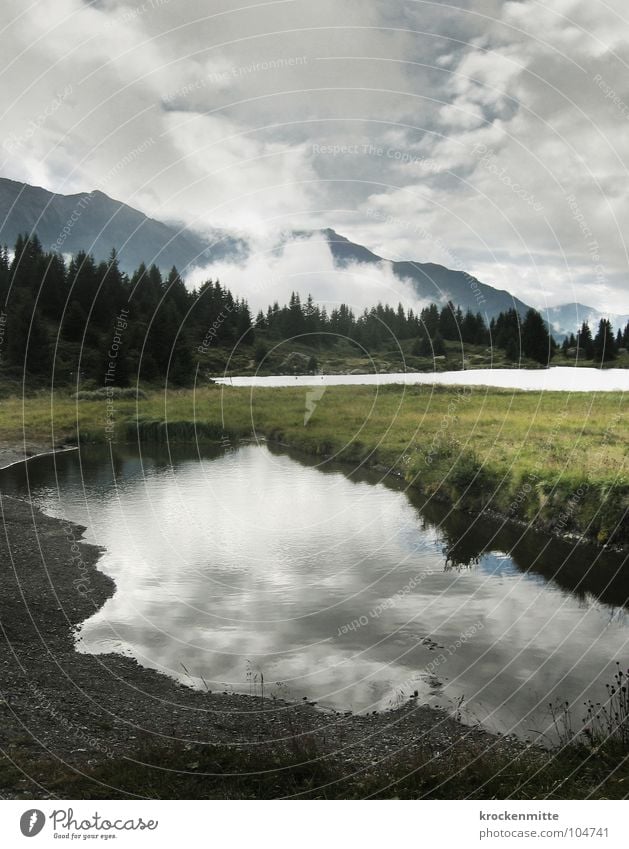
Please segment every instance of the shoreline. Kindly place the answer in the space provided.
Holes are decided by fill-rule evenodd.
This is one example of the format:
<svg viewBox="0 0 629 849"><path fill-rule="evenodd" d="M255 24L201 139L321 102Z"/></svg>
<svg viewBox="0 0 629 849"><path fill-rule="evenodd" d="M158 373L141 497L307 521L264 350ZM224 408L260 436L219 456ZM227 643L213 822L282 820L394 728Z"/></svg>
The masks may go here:
<svg viewBox="0 0 629 849"><path fill-rule="evenodd" d="M29 502L4 496L0 497L4 534L0 546L0 561L13 568L0 569L0 721L0 748L6 757L35 763L43 757L80 773L116 759L137 758L138 747L222 747L255 753L316 743L318 755L352 772L366 764L406 757L418 749L465 752L472 758L499 755L509 760L532 748L513 738L495 736L481 728L463 725L442 710L409 700L404 706L382 713L368 715L323 711L306 702L298 703L241 694L201 692L162 673L142 666L132 657L117 654L87 655L76 650L74 628L98 610L116 590L115 583L97 568L102 549L81 539L85 528L44 514ZM2 785L0 769L0 798L37 798L51 791L24 778L13 789ZM77 586L77 565L81 570L83 592ZM73 549L81 551L78 564Z"/></svg>
<svg viewBox="0 0 629 849"><path fill-rule="evenodd" d="M167 397L148 388L140 402L122 397L116 404L115 443L149 443L206 442L227 445L252 438L286 446L310 456L403 477L408 487L425 499L448 504L471 515L483 515L543 532L576 545L587 542L604 551L629 551L629 487L624 446L628 437L623 393L507 393L503 390L472 391L461 387L408 387L405 393L390 385L374 394L372 386L329 387L318 403L303 388L261 389L252 394L250 389L206 386L171 391ZM97 444L111 441L102 424L108 412L101 399L70 400L61 395L55 399L54 418L58 445ZM49 411L38 396L22 404L11 398L6 409L10 427L5 438L19 444L27 431L33 440L48 441Z"/></svg>
<svg viewBox="0 0 629 849"><path fill-rule="evenodd" d="M43 445L40 450L35 453L21 453L12 449L4 448L0 448L0 471L42 457L65 453L79 450L79 445L75 446L67 446L51 449L44 449Z"/></svg>
<svg viewBox="0 0 629 849"><path fill-rule="evenodd" d="M586 536L571 532L559 532L554 528L542 522L527 521L515 515L510 515L487 506L479 510L470 508L456 503L447 493L433 493L427 494L420 484L409 482L401 471L394 466L389 467L377 461L372 463L363 461L356 467L354 461L309 451L304 446L294 445L265 436L257 438L260 442L312 458L319 457L324 461L330 461L342 467L346 466L382 475L382 483L389 479L399 485L404 484L403 492L412 490L428 500L433 499L438 503L473 517L485 516L504 525L511 524L527 531L545 534L556 540L580 546L586 545L595 550L613 553L629 553L629 541L623 545L602 543L593 537ZM246 443L248 439L241 439L239 442Z"/></svg>
<svg viewBox="0 0 629 849"><path fill-rule="evenodd" d="M610 544L599 542L596 538L572 532L562 532L542 521L527 521L515 515L509 515L486 505L479 511L456 503L445 493L432 493L427 495L421 485L406 480L402 471L393 466L389 467L377 461L373 462L361 461L357 467L354 461L310 451L304 446L285 442L272 436L242 437L233 435L235 443L247 444L259 442L286 450L295 452L309 458L319 457L324 461L330 461L342 467L348 467L382 475L382 483L390 480L398 485L404 484L403 491L413 490L428 500L433 499L438 503L473 517L485 516L504 525L513 525L528 531L545 534L554 539L578 546L586 545L597 551L616 553L629 553L629 541L625 544ZM86 441L75 445L63 444L55 448L48 448L42 445L37 446L34 453L21 452L17 449L0 446L0 470L38 458L80 450L81 445L99 444ZM224 442L215 439L208 441L208 444L219 446ZM119 444L135 444L133 441ZM192 444L185 441L179 444ZM175 444L179 441L174 439Z"/></svg>
<svg viewBox="0 0 629 849"><path fill-rule="evenodd" d="M105 799L156 798L275 799L300 798L323 799L506 799L625 798L629 769L624 751L603 751L564 741L548 748L463 723L445 710L420 703L413 696L401 706L380 713L356 714L322 710L311 703L224 692L203 692L121 654L91 655L76 650L75 627L99 609L116 590L115 582L97 568L103 548L82 540L85 528L44 514L28 501L0 495L4 534L0 544L0 799ZM82 570L81 584L89 592L79 592L75 566ZM80 550L78 565L72 548Z"/></svg>

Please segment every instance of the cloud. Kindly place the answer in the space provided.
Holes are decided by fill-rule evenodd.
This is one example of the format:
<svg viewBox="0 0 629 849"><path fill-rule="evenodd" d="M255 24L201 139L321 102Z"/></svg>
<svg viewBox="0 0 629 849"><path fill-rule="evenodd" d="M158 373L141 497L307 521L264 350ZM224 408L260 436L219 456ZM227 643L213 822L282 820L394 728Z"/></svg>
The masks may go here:
<svg viewBox="0 0 629 849"><path fill-rule="evenodd" d="M194 269L187 281L188 286L197 286L208 278L229 281L230 290L247 300L254 313L277 300L281 305L288 302L291 292L296 291L304 298L309 292L319 305L329 309L344 301L357 313L380 302L395 305L401 302L406 309L420 309L428 304L418 298L412 284L397 277L386 263L374 264L349 263L342 268L336 267L327 241L320 233L307 237L295 237L288 235L282 243L270 249L262 240L246 261L240 263L227 261Z"/></svg>
<svg viewBox="0 0 629 849"><path fill-rule="evenodd" d="M15 153L4 146L0 173L64 192L100 189L162 219L184 221L206 230L220 225L272 241L281 230L332 227L387 257L441 262L445 245L471 273L532 302L559 302L569 291L598 309L629 309L626 281L627 183L624 155L629 143L629 29L622 0L558 0L550 6L531 0L489 0L481 5L468 0L447 4L290 0L243 6L233 0L144 0L85 2L66 0L29 7L7 0L0 11L3 40L4 141L39 127ZM147 151L128 168L115 167L143 143ZM50 115L50 105L68 85L73 93Z"/></svg>

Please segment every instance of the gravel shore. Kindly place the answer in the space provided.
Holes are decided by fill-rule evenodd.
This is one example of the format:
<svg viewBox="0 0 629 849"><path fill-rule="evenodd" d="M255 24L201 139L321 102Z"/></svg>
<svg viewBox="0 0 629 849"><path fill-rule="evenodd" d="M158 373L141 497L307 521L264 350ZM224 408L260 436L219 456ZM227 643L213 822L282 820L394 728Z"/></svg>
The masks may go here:
<svg viewBox="0 0 629 849"><path fill-rule="evenodd" d="M94 656L75 651L75 627L94 613L115 590L114 582L96 568L101 549L80 540L84 529L44 515L27 502L2 495L0 502L4 532L0 544L0 748L9 759L13 751L54 758L79 770L108 757L127 756L141 745L167 742L234 745L239 747L284 746L298 738L316 741L318 751L328 753L351 767L412 753L421 747L444 757L452 747L470 746L476 752L521 753L523 744L462 725L443 712L412 701L398 710L364 716L323 712L313 706L243 695L199 692L138 664L134 659L116 654ZM2 791L7 799L49 795L46 787L33 783L34 777L25 777L10 792ZM0 467L14 461L20 450L0 451Z"/></svg>

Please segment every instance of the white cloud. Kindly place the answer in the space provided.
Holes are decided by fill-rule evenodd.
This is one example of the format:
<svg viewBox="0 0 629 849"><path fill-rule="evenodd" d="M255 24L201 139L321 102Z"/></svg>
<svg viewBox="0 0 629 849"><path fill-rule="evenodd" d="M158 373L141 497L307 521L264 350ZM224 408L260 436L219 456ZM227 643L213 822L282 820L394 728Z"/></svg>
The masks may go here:
<svg viewBox="0 0 629 849"><path fill-rule="evenodd" d="M602 309L612 299L629 312L624 234L629 231L625 151L629 148L629 29L623 0L559 0L549 6L533 0L488 0L480 10L466 0L441 8L437 5L323 0L316 5L303 0L242 8L233 0L151 0L147 3L67 0L28 7L6 0L0 12L3 46L4 134L22 137L66 85L73 93L14 153L2 157L1 174L65 192L99 188L159 218L183 220L202 229L222 225L260 237L285 229L330 226L387 257L444 262L443 244L470 272L520 296L561 298L572 285L577 299ZM131 167L116 170L116 164L148 139L153 141ZM593 237L587 241L567 197L573 195ZM315 152L323 145L356 147L355 153L332 156ZM533 212L512 184L541 203L543 214ZM478 144L492 151L492 168L478 154Z"/></svg>
<svg viewBox="0 0 629 849"><path fill-rule="evenodd" d="M396 305L399 301L407 308L420 309L427 304L418 298L412 285L395 276L387 264L371 264L351 263L342 268L336 267L327 241L321 234L305 238L288 237L281 245L270 250L267 242L258 242L257 248L244 263L222 262L195 269L188 280L188 285L195 286L208 279L228 280L231 291L247 299L253 311L264 309L276 300L281 304L288 302L291 292L296 291L303 297L310 293L318 304L329 309L341 301L351 306L356 313L379 302Z"/></svg>

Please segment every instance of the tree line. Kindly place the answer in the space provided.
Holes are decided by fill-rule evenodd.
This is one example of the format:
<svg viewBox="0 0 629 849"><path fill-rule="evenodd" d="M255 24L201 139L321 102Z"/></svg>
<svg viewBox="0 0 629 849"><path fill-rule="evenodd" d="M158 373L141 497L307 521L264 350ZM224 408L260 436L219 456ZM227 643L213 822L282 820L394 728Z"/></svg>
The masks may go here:
<svg viewBox="0 0 629 849"><path fill-rule="evenodd" d="M621 351L629 349L629 322L622 331L620 327L615 334L613 327L608 319L599 319L597 331L593 334L588 322L584 321L577 333L565 338L562 344L562 350L566 356L601 362L614 360Z"/></svg>
<svg viewBox="0 0 629 849"><path fill-rule="evenodd" d="M247 301L234 295L218 281L209 280L189 290L175 267L165 276L156 265L141 265L130 275L121 271L115 250L104 263L83 251L66 260L58 253L45 251L36 236L19 236L12 255L5 246L0 252L0 362L5 373L51 376L60 382L88 379L102 382L105 378L121 386L138 379L150 382L168 377L173 383L186 384L193 379L196 364L211 352L228 352L236 346L250 351L252 361L260 361L270 345L291 338L314 350L337 345L346 339L368 352L394 350L403 344L416 356L444 356L447 342L502 349L506 357L517 362L522 356L547 365L558 349L540 313L532 309L522 318L514 308L487 322L480 312L464 312L450 301L442 306L432 304L418 311L379 304L358 314L346 303L328 309L294 292L283 307L276 301L253 319ZM580 350L589 358L608 359L629 340L629 326L615 338L609 323L593 337L586 325L563 348Z"/></svg>

